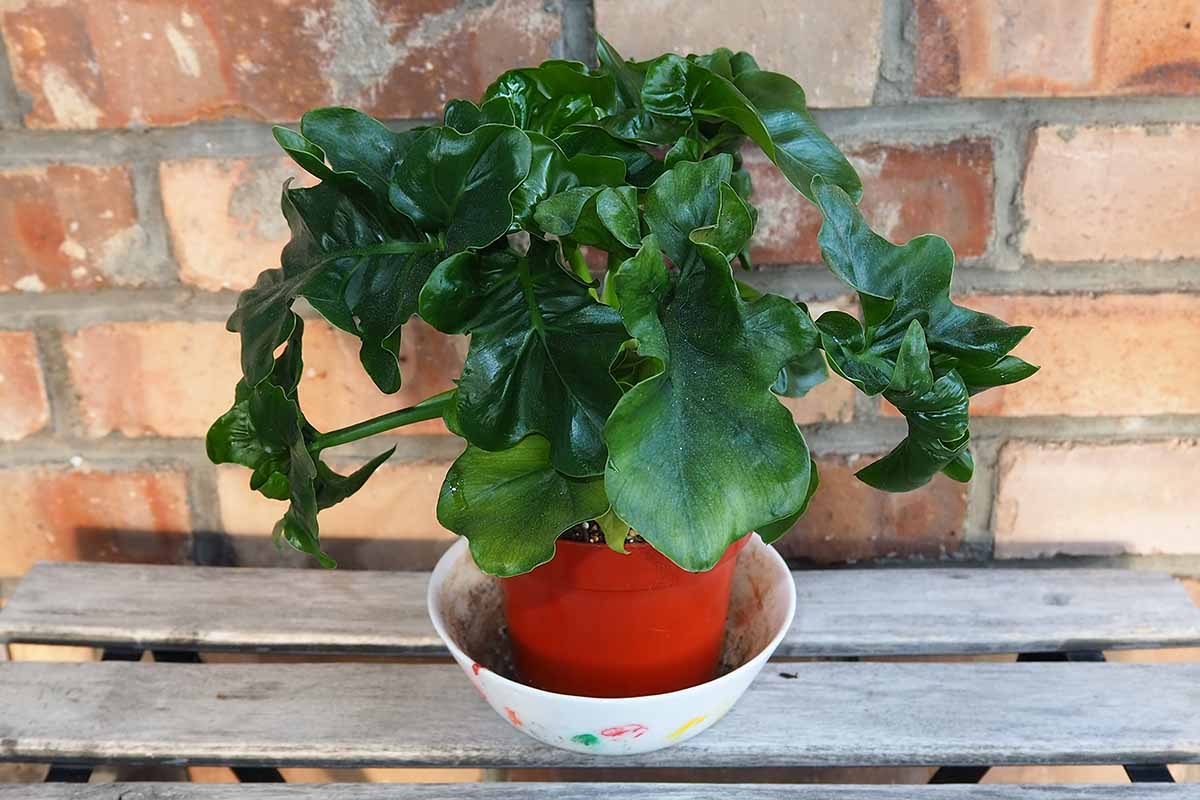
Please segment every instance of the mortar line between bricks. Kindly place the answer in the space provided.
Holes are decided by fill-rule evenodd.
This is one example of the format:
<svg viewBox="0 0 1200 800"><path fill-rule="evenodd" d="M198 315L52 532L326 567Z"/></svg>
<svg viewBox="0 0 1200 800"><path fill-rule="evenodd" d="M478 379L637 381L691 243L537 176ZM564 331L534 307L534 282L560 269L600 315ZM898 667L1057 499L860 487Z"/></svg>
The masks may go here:
<svg viewBox="0 0 1200 800"><path fill-rule="evenodd" d="M562 30L561 37L562 56L568 59L580 61L592 66L596 63L594 46L595 36L595 15L594 6L591 0L559 0Z"/></svg>
<svg viewBox="0 0 1200 800"><path fill-rule="evenodd" d="M1107 97L1095 98L943 99L920 98L909 102L841 109L813 109L818 122L836 139L913 143L977 133L997 132L1012 124L1133 125L1200 123L1200 103L1189 97ZM20 165L68 160L83 163L128 163L182 158L275 156L279 151L270 133L271 123L242 120L224 120L161 128L63 131L34 129L0 130L0 165ZM400 129L431 123L432 118L386 119L392 127Z"/></svg>
<svg viewBox="0 0 1200 800"><path fill-rule="evenodd" d="M82 414L70 376L69 363L62 338L62 332L53 319L42 317L34 321L33 328L37 344L41 369L51 415L51 426L47 434L58 438L74 436L83 433Z"/></svg>
<svg viewBox="0 0 1200 800"><path fill-rule="evenodd" d="M960 550L975 558L992 558L994 551L994 531L992 519L999 481L997 468L1000 448L1005 444L1005 440L973 438L970 449L975 465L974 475L967 487L967 510Z"/></svg>
<svg viewBox="0 0 1200 800"><path fill-rule="evenodd" d="M168 286L179 285L179 273L170 240L161 191L158 162L135 163L132 168L133 190L139 225L146 235L145 252L149 274L153 276L149 282Z"/></svg>
<svg viewBox="0 0 1200 800"><path fill-rule="evenodd" d="M23 115L21 95L16 86L4 38L0 36L0 129L7 128L19 128L23 126Z"/></svg>
<svg viewBox="0 0 1200 800"><path fill-rule="evenodd" d="M906 38L906 29L913 14L910 0L891 0L883 5L880 25L881 53L879 69L872 104L878 106L911 101L915 66L915 49Z"/></svg>
<svg viewBox="0 0 1200 800"><path fill-rule="evenodd" d="M1200 439L1200 414L1178 415L1102 417L1034 416L1026 417L973 417L973 444L999 447L1011 440L1033 440L1050 444L1108 444ZM106 463L163 462L208 466L202 438L132 437L113 435L95 439L74 435L51 438L35 436L23 441L0 443L0 464L68 462L77 455L87 462ZM903 438L906 428L903 419L881 418L873 420L805 425L801 428L813 451L822 455L886 452ZM325 454L329 461L359 462L374 456L393 444L398 448L389 463L447 462L461 453L463 441L446 433L381 436L344 446Z"/></svg>
<svg viewBox="0 0 1200 800"><path fill-rule="evenodd" d="M185 287L160 287L156 288L104 288L85 293L0 293L0 330L21 330L31 328L40 317L53 321L65 332L108 322L179 321L198 322L224 322L236 306L236 291L209 292ZM1026 296L1104 294L1159 294L1200 290L1200 260L1164 262L1102 262L1053 265L1025 262L1019 271L991 269L974 260L955 271L953 296L1009 294ZM757 288L797 300L826 300L848 296L852 291L820 265L795 264L763 267L743 278ZM315 312L301 306L297 310L308 319L316 318Z"/></svg>

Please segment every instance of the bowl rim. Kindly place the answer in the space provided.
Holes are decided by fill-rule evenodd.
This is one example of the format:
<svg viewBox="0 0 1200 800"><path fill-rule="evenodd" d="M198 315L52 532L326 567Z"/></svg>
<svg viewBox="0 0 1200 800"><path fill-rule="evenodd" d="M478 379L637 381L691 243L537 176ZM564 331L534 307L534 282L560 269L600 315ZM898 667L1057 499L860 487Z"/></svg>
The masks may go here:
<svg viewBox="0 0 1200 800"><path fill-rule="evenodd" d="M733 682L735 677L754 667L761 656L773 654L792 625L796 609L796 589L786 562L779 551L764 542L756 531L753 535L759 546L768 550L775 566L787 574L786 589L788 604L783 623L768 644L741 665L720 676L700 684L665 693L617 698L608 698L558 693L537 688L506 677L483 666L496 680L550 701L567 701L600 706L659 703L676 699L685 699L688 695ZM435 588L442 584L442 579L470 543L461 536L439 559L431 573L426 590L427 611L437 634L455 658L478 663L461 649L447 631L443 622L441 606L435 603Z"/></svg>

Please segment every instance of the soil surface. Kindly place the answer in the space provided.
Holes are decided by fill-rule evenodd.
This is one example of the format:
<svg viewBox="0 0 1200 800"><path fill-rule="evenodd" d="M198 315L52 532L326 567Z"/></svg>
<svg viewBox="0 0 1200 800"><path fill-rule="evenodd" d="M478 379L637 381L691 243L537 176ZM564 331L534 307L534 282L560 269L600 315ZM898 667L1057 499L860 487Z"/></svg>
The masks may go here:
<svg viewBox="0 0 1200 800"><path fill-rule="evenodd" d="M577 542L605 544L603 532L597 523L592 520L578 525L562 533L559 538ZM632 532L626 537L625 544L645 543L644 538Z"/></svg>

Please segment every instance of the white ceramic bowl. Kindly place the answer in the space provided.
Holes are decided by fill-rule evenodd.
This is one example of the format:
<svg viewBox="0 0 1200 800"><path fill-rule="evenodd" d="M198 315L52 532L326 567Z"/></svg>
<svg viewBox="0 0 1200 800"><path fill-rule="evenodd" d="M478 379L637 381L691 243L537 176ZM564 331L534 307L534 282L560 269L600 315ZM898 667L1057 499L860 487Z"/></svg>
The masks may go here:
<svg viewBox="0 0 1200 800"><path fill-rule="evenodd" d="M426 596L433 626L465 673L491 707L512 726L547 744L577 752L604 755L625 755L649 752L682 742L706 730L724 715L742 695L776 649L790 625L795 611L795 586L785 561L755 533L738 558L734 576L723 656L724 674L703 684L664 694L624 698L594 698L546 692L515 681L499 673L511 672L499 581L476 568L465 539L456 542L440 559L431 576Z"/></svg>

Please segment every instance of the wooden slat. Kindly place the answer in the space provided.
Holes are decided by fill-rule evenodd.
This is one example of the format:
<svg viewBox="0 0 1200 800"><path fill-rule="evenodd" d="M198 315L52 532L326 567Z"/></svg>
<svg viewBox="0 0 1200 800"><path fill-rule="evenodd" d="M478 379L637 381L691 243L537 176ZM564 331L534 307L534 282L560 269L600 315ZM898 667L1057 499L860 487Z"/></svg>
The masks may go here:
<svg viewBox="0 0 1200 800"><path fill-rule="evenodd" d="M769 666L728 716L707 733L677 747L615 761L546 747L510 728L478 696L455 665L400 666L375 664L201 665L141 663L7 663L0 666L0 759L23 761L110 761L337 766L788 766L1189 763L1200 762L1200 664L1004 663L914 664L820 662Z"/></svg>
<svg viewBox="0 0 1200 800"><path fill-rule="evenodd" d="M360 784L305 785L135 784L84 784L0 785L0 800L208 800L447 800L596 800L600 798L621 798L625 800L792 800L1197 800L1200 796L1200 784L1184 785L1146 784L1122 786L1043 786L992 785L894 786L707 784L496 783L488 784Z"/></svg>
<svg viewBox="0 0 1200 800"><path fill-rule="evenodd" d="M45 563L33 567L0 615L0 640L104 646L117 645L210 650L250 649L301 652L420 655L445 655L428 621L423 597L427 573L405 573ZM1179 582L1164 573L1094 569L948 569L849 570L794 573L799 594L796 621L779 651L780 656L915 655L1200 645L1200 614Z"/></svg>

